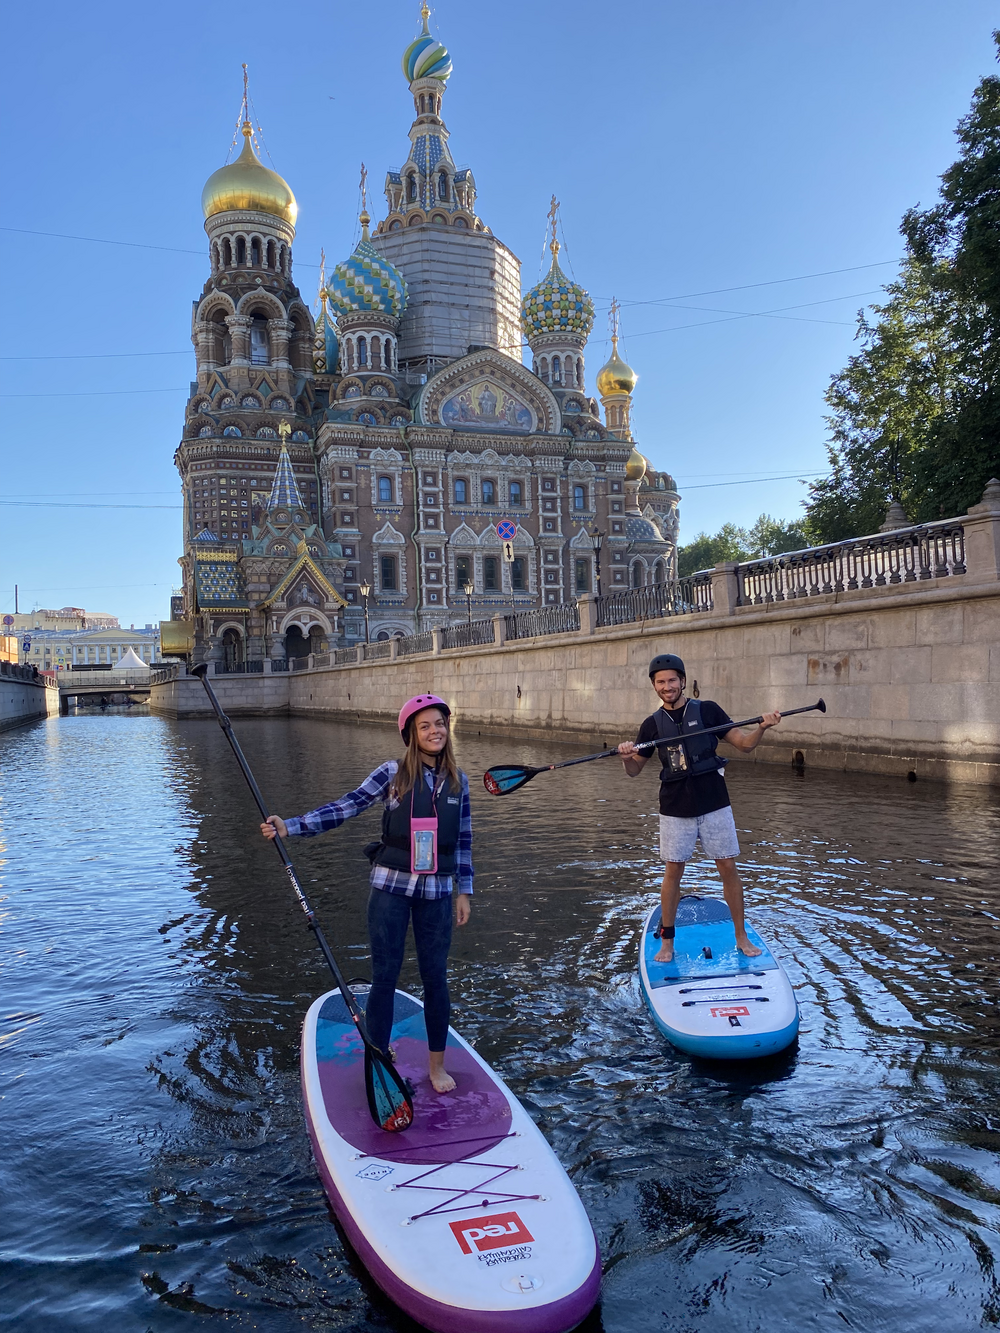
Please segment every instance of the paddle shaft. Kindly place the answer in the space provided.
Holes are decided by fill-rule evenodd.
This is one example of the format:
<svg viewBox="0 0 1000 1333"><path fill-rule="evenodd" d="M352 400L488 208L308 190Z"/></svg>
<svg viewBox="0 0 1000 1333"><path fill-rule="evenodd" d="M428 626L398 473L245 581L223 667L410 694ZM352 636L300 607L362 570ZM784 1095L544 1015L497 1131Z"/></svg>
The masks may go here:
<svg viewBox="0 0 1000 1333"><path fill-rule="evenodd" d="M327 941L298 878L281 836L276 831L273 841L298 902L314 935L361 1037L367 1046L377 1050L368 1034L363 1015ZM231 747L264 821L269 820L270 814L253 774L232 729L231 723L207 678L207 667L203 666L194 669L193 674L199 676L207 693L221 727Z"/></svg>
<svg viewBox="0 0 1000 1333"><path fill-rule="evenodd" d="M740 721L730 722L712 727L699 729L675 738L660 738L635 745L636 750L652 749L660 745L671 744L675 745L705 734L717 734L741 727L760 723L764 719L762 715ZM535 772L543 772L620 754L617 747L589 755L538 768ZM822 699L818 704L792 709L781 712L782 718L794 714L818 710L826 712Z"/></svg>

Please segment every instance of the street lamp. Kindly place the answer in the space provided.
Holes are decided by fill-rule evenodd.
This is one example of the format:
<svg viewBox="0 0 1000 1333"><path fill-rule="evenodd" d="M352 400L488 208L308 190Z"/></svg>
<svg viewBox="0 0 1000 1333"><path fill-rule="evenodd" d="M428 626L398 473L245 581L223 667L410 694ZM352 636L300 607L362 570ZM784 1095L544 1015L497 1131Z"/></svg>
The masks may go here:
<svg viewBox="0 0 1000 1333"><path fill-rule="evenodd" d="M595 522L590 535L592 548L594 552L596 573L596 589L597 597L601 598L601 586L600 555L606 534L600 531L597 527Z"/></svg>
<svg viewBox="0 0 1000 1333"><path fill-rule="evenodd" d="M474 591L474 585L471 580L465 582L463 587L467 600L467 608L468 622L470 626L472 622L471 617L471 597Z"/></svg>
<svg viewBox="0 0 1000 1333"><path fill-rule="evenodd" d="M363 599L365 622L365 641L367 645L370 641L369 612L368 598L371 592L371 585L364 581L360 586L359 590Z"/></svg>

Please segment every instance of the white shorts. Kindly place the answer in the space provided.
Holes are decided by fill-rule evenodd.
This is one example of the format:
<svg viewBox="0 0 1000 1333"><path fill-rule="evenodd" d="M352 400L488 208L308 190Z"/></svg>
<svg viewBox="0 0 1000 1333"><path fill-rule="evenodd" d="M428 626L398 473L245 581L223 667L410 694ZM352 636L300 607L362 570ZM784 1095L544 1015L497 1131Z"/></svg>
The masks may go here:
<svg viewBox="0 0 1000 1333"><path fill-rule="evenodd" d="M687 862L694 854L697 842L700 838L704 853L714 860L737 857L740 851L731 805L727 806L704 815L692 818L682 818L660 815L660 851L663 862Z"/></svg>

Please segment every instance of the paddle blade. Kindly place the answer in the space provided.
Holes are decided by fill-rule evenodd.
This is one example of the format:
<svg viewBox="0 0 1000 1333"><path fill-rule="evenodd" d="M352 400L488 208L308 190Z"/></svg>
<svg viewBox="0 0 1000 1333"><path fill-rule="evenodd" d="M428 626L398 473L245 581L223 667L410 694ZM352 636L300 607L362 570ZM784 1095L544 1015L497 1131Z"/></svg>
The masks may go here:
<svg viewBox="0 0 1000 1333"><path fill-rule="evenodd" d="M411 1096L402 1078L387 1057L367 1044L365 1050L365 1085L370 1112L375 1123L386 1131L395 1132L407 1129L412 1124L414 1116Z"/></svg>
<svg viewBox="0 0 1000 1333"><path fill-rule="evenodd" d="M488 769L483 778L485 788L491 795L504 795L516 790L526 784L538 772L542 770L520 766L499 766Z"/></svg>
<svg viewBox="0 0 1000 1333"><path fill-rule="evenodd" d="M827 707L824 700L821 698L814 707L820 712L825 714L827 710Z"/></svg>

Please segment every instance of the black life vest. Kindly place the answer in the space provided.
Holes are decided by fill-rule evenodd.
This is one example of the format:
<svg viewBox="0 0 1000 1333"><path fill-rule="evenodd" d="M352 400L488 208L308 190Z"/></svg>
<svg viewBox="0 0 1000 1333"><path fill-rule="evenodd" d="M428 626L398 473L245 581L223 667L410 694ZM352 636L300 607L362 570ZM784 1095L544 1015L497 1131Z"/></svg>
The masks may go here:
<svg viewBox="0 0 1000 1333"><path fill-rule="evenodd" d="M374 863L409 872L411 867L410 823L411 815L416 818L430 818L436 814L438 819L437 858L439 876L452 876L456 870L456 854L460 827L461 791L452 791L444 774L439 778L433 795L423 771L417 785L402 797L395 809L386 808L383 815L381 845L373 856Z"/></svg>
<svg viewBox="0 0 1000 1333"><path fill-rule="evenodd" d="M668 783L719 770L730 761L717 755L717 734L704 734L683 742L688 764L686 771L674 771L665 761L660 776L661 783ZM679 726L663 707L654 715L658 734L661 738L675 740L689 731L700 730L704 724L699 700L689 700L686 705Z"/></svg>

